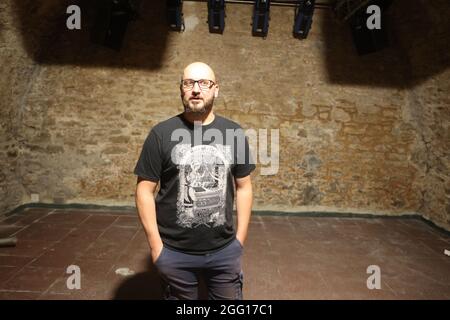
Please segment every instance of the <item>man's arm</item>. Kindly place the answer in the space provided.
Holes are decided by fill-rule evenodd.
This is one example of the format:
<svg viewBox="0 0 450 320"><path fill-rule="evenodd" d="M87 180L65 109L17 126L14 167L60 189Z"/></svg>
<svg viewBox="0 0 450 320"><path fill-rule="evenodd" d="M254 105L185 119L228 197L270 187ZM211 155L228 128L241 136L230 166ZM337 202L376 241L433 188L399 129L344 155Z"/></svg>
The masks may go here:
<svg viewBox="0 0 450 320"><path fill-rule="evenodd" d="M252 204L253 199L251 178L249 174L248 176L241 178L235 178L236 190L236 198L237 220L237 230L236 237L240 242L243 246L247 235L249 222L250 220Z"/></svg>
<svg viewBox="0 0 450 320"><path fill-rule="evenodd" d="M136 190L136 205L140 219L144 228L150 248L153 262L155 262L159 256L163 248L163 244L159 232L157 224L154 193L156 189L157 183L139 178L138 179Z"/></svg>

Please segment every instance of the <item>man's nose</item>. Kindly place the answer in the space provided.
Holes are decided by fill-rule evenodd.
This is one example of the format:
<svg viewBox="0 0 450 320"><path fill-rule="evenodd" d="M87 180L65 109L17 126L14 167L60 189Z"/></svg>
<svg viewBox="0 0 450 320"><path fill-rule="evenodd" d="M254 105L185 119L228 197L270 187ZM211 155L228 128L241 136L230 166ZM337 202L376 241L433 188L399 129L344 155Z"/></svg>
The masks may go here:
<svg viewBox="0 0 450 320"><path fill-rule="evenodd" d="M201 90L200 89L198 82L194 82L194 85L192 89L192 92L199 93L200 93Z"/></svg>

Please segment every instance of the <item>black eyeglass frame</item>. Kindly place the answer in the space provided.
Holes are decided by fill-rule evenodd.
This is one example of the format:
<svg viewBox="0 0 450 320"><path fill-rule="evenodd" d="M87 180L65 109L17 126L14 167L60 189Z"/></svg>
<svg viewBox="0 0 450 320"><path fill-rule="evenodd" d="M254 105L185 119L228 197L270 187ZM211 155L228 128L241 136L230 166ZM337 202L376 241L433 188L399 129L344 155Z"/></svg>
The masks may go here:
<svg viewBox="0 0 450 320"><path fill-rule="evenodd" d="M195 83L198 83L199 87L201 90L205 90L205 89L209 90L216 84L214 81L207 79L201 79L197 80L191 79L182 79L180 83L181 87L185 90L191 90L195 87ZM209 81L210 83L207 87L203 87L200 85L200 81ZM187 81L185 80L193 81L193 82L192 86L187 87L184 85L184 81Z"/></svg>

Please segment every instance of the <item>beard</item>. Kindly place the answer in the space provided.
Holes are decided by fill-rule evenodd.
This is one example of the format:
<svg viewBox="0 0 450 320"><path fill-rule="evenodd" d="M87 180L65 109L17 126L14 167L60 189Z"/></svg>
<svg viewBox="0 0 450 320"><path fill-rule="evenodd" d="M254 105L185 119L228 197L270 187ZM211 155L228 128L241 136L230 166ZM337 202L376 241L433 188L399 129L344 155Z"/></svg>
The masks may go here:
<svg viewBox="0 0 450 320"><path fill-rule="evenodd" d="M214 102L214 96L210 98L197 101L193 100L189 100L182 98L185 112L188 112L200 114L208 112L211 110Z"/></svg>

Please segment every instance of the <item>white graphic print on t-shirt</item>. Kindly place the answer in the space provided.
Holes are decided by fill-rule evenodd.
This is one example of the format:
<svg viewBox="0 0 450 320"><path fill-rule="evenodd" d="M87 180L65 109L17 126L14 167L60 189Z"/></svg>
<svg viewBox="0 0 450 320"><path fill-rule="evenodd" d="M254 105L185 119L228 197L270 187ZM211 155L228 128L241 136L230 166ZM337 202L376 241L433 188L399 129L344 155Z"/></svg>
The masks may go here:
<svg viewBox="0 0 450 320"><path fill-rule="evenodd" d="M213 227L221 226L226 222L225 211L228 171L232 162L231 147L226 145L197 145L193 147L186 144L178 144L174 153L176 157L179 170L179 188L177 200L177 224L186 228L193 228L202 225Z"/></svg>

